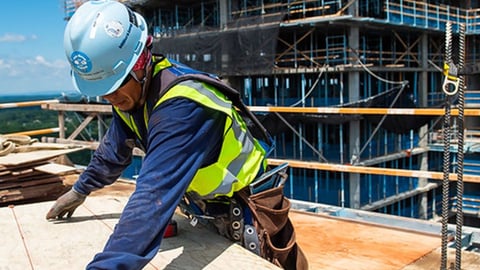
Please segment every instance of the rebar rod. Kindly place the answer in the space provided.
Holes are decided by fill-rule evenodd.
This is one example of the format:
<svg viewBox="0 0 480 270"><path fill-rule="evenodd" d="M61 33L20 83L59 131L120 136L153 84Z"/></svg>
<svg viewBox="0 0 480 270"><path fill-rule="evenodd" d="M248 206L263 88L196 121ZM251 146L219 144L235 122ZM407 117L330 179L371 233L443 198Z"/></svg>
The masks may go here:
<svg viewBox="0 0 480 270"><path fill-rule="evenodd" d="M441 270L446 270L447 258L448 227L448 217L449 211L448 207L449 191L449 182L450 160L450 120L451 110L450 105L451 102L450 95L445 95L446 100L445 105L445 112L443 126L443 140L444 144L443 159L443 170L442 193L442 204L441 215L442 219L441 238ZM445 65L451 63L452 56L451 52L452 40L452 28L451 23L449 20L446 24L445 47Z"/></svg>
<svg viewBox="0 0 480 270"><path fill-rule="evenodd" d="M457 183L456 190L457 194L456 209L456 224L455 245L456 249L455 262L455 270L460 270L461 268L462 235L463 219L463 187L464 185L463 180L464 146L464 104L465 78L463 75L459 77L458 104L458 109L459 113L458 118L458 140L457 163ZM458 68L461 69L465 66L465 24L460 24L459 33L459 51Z"/></svg>

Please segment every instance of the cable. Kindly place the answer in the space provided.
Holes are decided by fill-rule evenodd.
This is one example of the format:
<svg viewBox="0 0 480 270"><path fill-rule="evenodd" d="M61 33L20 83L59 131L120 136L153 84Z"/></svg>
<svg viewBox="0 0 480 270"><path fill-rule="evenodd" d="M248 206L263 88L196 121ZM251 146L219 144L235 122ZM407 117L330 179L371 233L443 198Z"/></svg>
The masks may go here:
<svg viewBox="0 0 480 270"><path fill-rule="evenodd" d="M377 75L369 69L368 68L361 60L358 55L353 48L350 48L351 50L355 55L357 59L357 61L365 71L378 80L388 84L400 85L400 90L388 108L392 108L400 96L400 95L403 91L405 87L409 83L407 80L401 81L391 81L383 78ZM356 156L354 155L352 156L351 163L353 164L357 163L360 159L360 157L363 152L374 137L387 117L389 115L383 115L380 121L372 133L368 140L367 140L362 148ZM386 91L390 91L394 89L396 88L394 87Z"/></svg>
<svg viewBox="0 0 480 270"><path fill-rule="evenodd" d="M322 161L327 162L329 161L324 157L320 151L319 151L304 138L299 134L293 126L289 124L287 120L280 115L279 113L275 112L278 118L286 124L303 142L307 144L307 146L311 148L320 158ZM324 72L325 68L329 65L325 64L324 64L321 71L318 75L315 81L308 91L307 92L301 99L289 106L290 107L294 107L302 103L304 103L306 98L312 93L319 81Z"/></svg>
<svg viewBox="0 0 480 270"><path fill-rule="evenodd" d="M380 121L377 125L369 138L365 143L361 150L359 152L357 156L353 156L352 159L351 163L354 164L356 164L360 159L360 157L363 152L374 137L378 131L388 115L386 114L384 115L383 115ZM405 85L402 85L400 90L390 105L389 108L392 108L400 96L404 89Z"/></svg>
<svg viewBox="0 0 480 270"><path fill-rule="evenodd" d="M388 84L399 84L404 86L408 84L409 83L407 80L401 81L391 81L383 78L377 75L370 70L361 60L361 59L357 53L353 48L349 47L350 51L354 54L357 59L357 61L361 66L364 70L372 76L380 81L384 82Z"/></svg>
<svg viewBox="0 0 480 270"><path fill-rule="evenodd" d="M294 107L300 104L300 103L304 103L306 98L312 93L319 81L324 72L324 70L328 65L326 64L322 66L322 69L314 83L311 87L307 92L304 97L303 97L298 101L291 105L290 106L290 107Z"/></svg>

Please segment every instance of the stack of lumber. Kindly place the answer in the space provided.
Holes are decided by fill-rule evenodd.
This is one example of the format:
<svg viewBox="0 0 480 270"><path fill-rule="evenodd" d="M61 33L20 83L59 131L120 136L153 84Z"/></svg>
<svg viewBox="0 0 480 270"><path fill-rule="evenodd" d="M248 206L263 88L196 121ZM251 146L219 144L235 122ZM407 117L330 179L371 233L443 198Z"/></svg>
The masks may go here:
<svg viewBox="0 0 480 270"><path fill-rule="evenodd" d="M50 200L55 199L65 191L65 186L63 182L65 176L71 174L76 173L76 168L56 163L55 160L65 154L83 149L82 148L65 145L37 143L33 149L38 149L27 152L13 153L0 157L0 206L4 206L14 204L22 204Z"/></svg>

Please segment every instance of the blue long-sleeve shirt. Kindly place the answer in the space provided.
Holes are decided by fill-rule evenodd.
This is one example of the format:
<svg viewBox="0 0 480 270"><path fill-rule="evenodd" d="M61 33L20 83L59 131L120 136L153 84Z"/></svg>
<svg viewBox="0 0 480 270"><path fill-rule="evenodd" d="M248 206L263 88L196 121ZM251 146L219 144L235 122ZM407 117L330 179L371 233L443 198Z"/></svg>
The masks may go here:
<svg viewBox="0 0 480 270"><path fill-rule="evenodd" d="M224 127L225 117L222 113L212 110L185 98L177 98L166 101L156 108L149 116L148 129L140 127L142 142L146 152L136 184L136 188L125 207L120 219L102 252L97 254L86 269L142 269L157 253L166 227L176 208L197 170L216 161L221 145ZM131 161L132 152L125 140L134 138L134 134L122 121L118 116L114 116L112 123L89 165L74 186L75 191L85 194L113 183ZM143 109L133 115L143 118ZM141 125L141 121L136 122Z"/></svg>

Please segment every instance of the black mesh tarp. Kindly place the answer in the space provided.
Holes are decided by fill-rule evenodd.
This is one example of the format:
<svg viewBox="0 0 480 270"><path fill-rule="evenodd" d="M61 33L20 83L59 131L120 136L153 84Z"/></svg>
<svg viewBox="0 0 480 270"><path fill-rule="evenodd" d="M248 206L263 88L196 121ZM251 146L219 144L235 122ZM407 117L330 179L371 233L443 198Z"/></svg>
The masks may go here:
<svg viewBox="0 0 480 270"><path fill-rule="evenodd" d="M184 33L176 32L169 35L167 34L155 40L153 50L155 53L162 54L177 60L193 68L220 75L221 76L243 76L265 74L271 74L273 68L280 22L283 15L280 14L276 16L269 16L268 19L261 17L254 17L240 20L236 20L230 23L222 30L209 30L204 28L200 30L191 29Z"/></svg>

